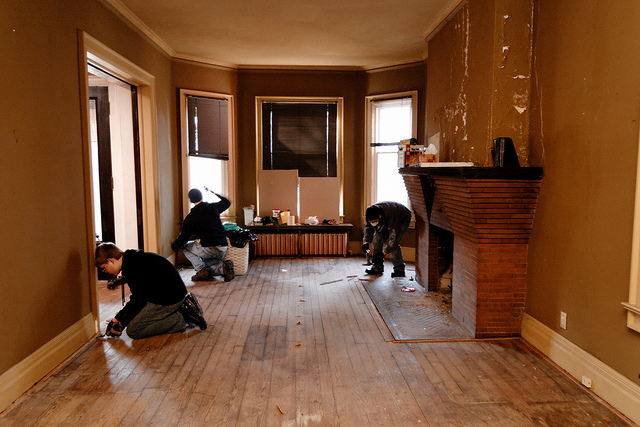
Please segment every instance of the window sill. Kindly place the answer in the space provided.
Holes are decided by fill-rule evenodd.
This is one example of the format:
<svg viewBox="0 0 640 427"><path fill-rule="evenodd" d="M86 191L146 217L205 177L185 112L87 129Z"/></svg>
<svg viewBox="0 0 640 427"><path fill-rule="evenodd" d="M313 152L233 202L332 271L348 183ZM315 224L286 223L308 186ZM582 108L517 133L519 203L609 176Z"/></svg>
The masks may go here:
<svg viewBox="0 0 640 427"><path fill-rule="evenodd" d="M630 329L640 332L640 306L626 302L622 302L622 304L628 312L628 316L627 325Z"/></svg>

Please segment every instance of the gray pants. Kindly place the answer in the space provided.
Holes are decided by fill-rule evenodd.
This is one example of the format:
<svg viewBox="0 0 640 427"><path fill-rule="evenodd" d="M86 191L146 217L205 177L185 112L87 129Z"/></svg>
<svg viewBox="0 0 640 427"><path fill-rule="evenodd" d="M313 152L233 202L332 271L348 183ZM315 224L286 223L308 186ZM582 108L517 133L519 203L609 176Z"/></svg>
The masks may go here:
<svg viewBox="0 0 640 427"><path fill-rule="evenodd" d="M227 246L206 247L200 245L199 241L195 240L192 240L183 246L183 252L185 256L192 264L196 272L200 271L203 267L207 266L211 268L214 275L223 276L222 262L228 248Z"/></svg>
<svg viewBox="0 0 640 427"><path fill-rule="evenodd" d="M386 233L380 233L376 232L373 237L372 244L372 263L379 268L384 268L384 255L383 251L384 245L390 238L388 230ZM401 246L399 244L394 248L393 248L389 254L394 268L394 272L401 273L405 273L405 263L403 257ZM410 218L409 221L404 222L399 229L395 230L397 240L399 243L408 227L410 223Z"/></svg>
<svg viewBox="0 0 640 427"><path fill-rule="evenodd" d="M186 330L186 323L182 314L177 311L182 304L182 300L180 302L172 305L166 306L157 305L152 303L147 303L141 311L134 318L129 324L126 329L128 335L133 339L137 339L162 334L181 332Z"/></svg>

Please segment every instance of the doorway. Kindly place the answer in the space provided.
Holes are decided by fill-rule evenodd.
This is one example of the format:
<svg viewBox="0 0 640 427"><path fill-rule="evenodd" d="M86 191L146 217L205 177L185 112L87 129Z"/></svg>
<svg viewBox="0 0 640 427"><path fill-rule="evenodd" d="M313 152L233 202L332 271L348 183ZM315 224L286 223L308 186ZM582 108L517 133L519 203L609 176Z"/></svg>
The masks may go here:
<svg viewBox="0 0 640 427"><path fill-rule="evenodd" d="M98 242L113 242L123 249L140 249L144 247L144 237L141 213L142 209L139 136L137 116L137 92L136 87L114 77L89 63L89 104L94 196L95 235Z"/></svg>
<svg viewBox="0 0 640 427"><path fill-rule="evenodd" d="M130 249L139 249L144 247L142 219L142 209L139 136L137 114L137 88L111 75L90 62L87 67L89 86L89 125L92 156L93 207L96 244L103 242L113 242L123 250ZM112 317L121 307L125 300L126 286L113 275L98 270L98 318L105 319Z"/></svg>
<svg viewBox="0 0 640 427"><path fill-rule="evenodd" d="M83 115L85 163L85 186L89 259L93 259L96 242L96 223L102 225L102 206L98 215L94 201L99 197L100 177L94 177L94 171L99 174L98 160L92 161L97 152L97 141L95 150L91 141L90 86L115 87L114 92L129 105L129 112L120 114L129 121L127 127L118 121L122 128L130 129L132 143L120 145L121 149L136 150L137 155L130 154L131 161L120 162L127 156L121 153L111 156L112 178L129 176L122 180L130 189L117 192L112 191L114 224L113 229L114 240L120 245L161 253L161 238L158 209L157 132L156 117L156 92L155 77L97 40L85 32L80 31L81 50L80 65ZM121 306L118 300L120 292L108 291L111 297L116 297L113 308L103 311L102 291L107 291L106 281L98 284L98 275L94 272L90 277L92 296L92 311L95 322L95 331L99 332L103 327L100 320L113 316ZM123 244L119 241L118 206L136 206L126 210L128 216L133 212L136 218L125 222L128 226L133 225L134 231L128 230ZM113 130L111 124L115 121L110 117L110 151L115 150ZM112 116L122 110L110 103L109 111ZM103 78L108 81L100 84L90 83L90 79ZM90 72L89 63L107 74L99 75L96 69ZM125 84L121 87L112 85L111 79ZM123 171L133 169L137 174ZM108 98L113 95L109 89ZM112 184L112 190L119 186ZM91 266L90 271L95 271Z"/></svg>

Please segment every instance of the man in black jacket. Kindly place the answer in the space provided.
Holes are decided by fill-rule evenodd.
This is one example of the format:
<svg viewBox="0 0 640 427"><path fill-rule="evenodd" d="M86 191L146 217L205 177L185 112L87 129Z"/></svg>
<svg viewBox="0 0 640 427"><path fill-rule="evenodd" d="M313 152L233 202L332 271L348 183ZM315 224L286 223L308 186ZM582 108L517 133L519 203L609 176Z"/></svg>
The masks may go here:
<svg viewBox="0 0 640 427"><path fill-rule="evenodd" d="M399 203L387 201L377 203L368 207L365 214L366 218L362 248L364 252L368 252L372 243L372 268L365 270L368 275L382 275L384 270L384 255L389 253L394 269L390 277L405 277L405 265L400 244L401 240L411 221L411 211L405 206Z"/></svg>
<svg viewBox="0 0 640 427"><path fill-rule="evenodd" d="M230 281L235 277L233 261L229 260L223 260L228 247L225 230L220 218L220 214L229 208L231 203L228 199L221 195L214 193L220 200L216 203L203 202L201 190L191 189L188 194L189 199L194 206L184 219L181 232L170 247L177 253L181 248L184 254L194 267L196 274L191 277L192 281L210 280L215 276L223 276L225 281ZM189 240L194 236L196 240Z"/></svg>
<svg viewBox="0 0 640 427"><path fill-rule="evenodd" d="M208 328L201 308L195 296L187 291L181 276L171 262L156 253L131 250L122 251L114 243L102 243L96 248L95 265L100 269L116 276L122 273L122 282L127 283L132 294L129 300L110 322L106 332L106 336L120 336L126 327L127 333L133 339L143 338L159 334L180 332L185 330L188 323L196 324L202 330Z"/></svg>

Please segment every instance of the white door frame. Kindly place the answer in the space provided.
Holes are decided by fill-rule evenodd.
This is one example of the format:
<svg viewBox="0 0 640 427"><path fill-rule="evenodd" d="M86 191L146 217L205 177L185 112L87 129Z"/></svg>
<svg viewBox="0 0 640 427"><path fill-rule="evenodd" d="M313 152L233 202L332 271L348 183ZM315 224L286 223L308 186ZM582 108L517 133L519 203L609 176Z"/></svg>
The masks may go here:
<svg viewBox="0 0 640 427"><path fill-rule="evenodd" d="M81 104L82 109L83 141L87 227L87 235L89 242L89 258L93 263L95 246L93 205L94 197L92 188L90 131L89 120L89 100L88 61L138 88L138 111L140 146L140 163L142 202L142 222L144 237L144 250L161 254L161 241L158 204L159 190L157 148L156 99L155 77L83 31L79 30L79 53L81 57L79 64ZM93 295L92 300L94 319L98 320L97 272L91 275ZM100 330L96 322L96 331Z"/></svg>

